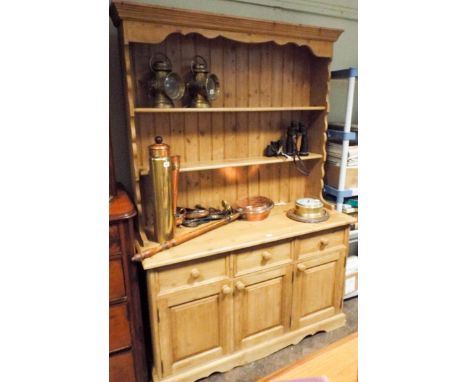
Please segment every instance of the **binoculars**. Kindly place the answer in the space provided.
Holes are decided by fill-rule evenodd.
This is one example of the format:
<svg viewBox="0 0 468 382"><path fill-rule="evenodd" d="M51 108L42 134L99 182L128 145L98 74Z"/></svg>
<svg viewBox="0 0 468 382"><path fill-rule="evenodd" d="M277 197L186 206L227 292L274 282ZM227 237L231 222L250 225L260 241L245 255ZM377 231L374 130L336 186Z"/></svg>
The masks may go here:
<svg viewBox="0 0 468 382"><path fill-rule="evenodd" d="M307 129L300 121L299 123L292 121L290 125L287 129L287 133L285 147L285 153L291 156L295 155L304 156L309 156L309 145L308 140ZM300 140L300 148L297 147Z"/></svg>

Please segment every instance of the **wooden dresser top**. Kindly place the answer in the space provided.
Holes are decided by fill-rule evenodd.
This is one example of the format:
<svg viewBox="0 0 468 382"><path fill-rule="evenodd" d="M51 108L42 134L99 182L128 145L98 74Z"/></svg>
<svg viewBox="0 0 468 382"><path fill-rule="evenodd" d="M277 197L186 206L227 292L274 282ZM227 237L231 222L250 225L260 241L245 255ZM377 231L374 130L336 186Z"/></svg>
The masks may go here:
<svg viewBox="0 0 468 382"><path fill-rule="evenodd" d="M292 203L274 207L268 219L260 221L236 221L207 233L187 242L159 253L143 261L143 268L147 270L191 260L228 252L294 237L335 228L348 226L356 222L355 218L335 211L327 210L330 216L328 220L320 223L303 223L294 221L286 217L286 212L293 207ZM191 228L177 228L176 236L186 232ZM145 250L158 244L153 242L144 242Z"/></svg>

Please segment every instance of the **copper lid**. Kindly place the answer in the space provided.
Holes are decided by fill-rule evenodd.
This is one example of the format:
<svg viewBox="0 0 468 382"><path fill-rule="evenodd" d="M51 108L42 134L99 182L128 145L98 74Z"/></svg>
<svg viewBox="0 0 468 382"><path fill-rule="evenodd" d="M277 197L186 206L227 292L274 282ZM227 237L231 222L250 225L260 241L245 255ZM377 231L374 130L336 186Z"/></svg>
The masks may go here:
<svg viewBox="0 0 468 382"><path fill-rule="evenodd" d="M170 146L164 143L162 143L164 139L160 136L158 136L154 139L156 143L149 146L149 150L150 156L152 158L169 157Z"/></svg>
<svg viewBox="0 0 468 382"><path fill-rule="evenodd" d="M242 213L255 214L264 213L262 212L268 211L273 208L274 204L272 200L266 197L260 196L254 196L252 197L246 197L237 201L235 207L238 211Z"/></svg>

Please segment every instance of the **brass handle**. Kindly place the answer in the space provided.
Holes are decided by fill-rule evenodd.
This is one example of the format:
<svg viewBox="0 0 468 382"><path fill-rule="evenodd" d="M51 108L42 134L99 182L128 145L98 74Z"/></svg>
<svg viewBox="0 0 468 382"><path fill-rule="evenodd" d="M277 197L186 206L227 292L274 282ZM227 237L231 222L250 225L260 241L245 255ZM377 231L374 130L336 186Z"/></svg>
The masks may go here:
<svg viewBox="0 0 468 382"><path fill-rule="evenodd" d="M298 271L301 271L302 272L306 270L306 266L305 265L301 263L302 264L298 264L297 267Z"/></svg>
<svg viewBox="0 0 468 382"><path fill-rule="evenodd" d="M325 238L321 238L320 240L320 244L322 248L327 246L329 244L329 240Z"/></svg>
<svg viewBox="0 0 468 382"><path fill-rule="evenodd" d="M197 268L193 268L195 269L192 269L190 273L192 278L197 279L199 276L200 278L200 272Z"/></svg>
<svg viewBox="0 0 468 382"><path fill-rule="evenodd" d="M245 289L245 285L240 281L237 281L236 284L236 288L239 290L243 290Z"/></svg>
<svg viewBox="0 0 468 382"><path fill-rule="evenodd" d="M270 252L266 251L262 252L262 259L265 261L267 261L271 259L272 258L272 254Z"/></svg>
<svg viewBox="0 0 468 382"><path fill-rule="evenodd" d="M225 285L222 287L222 291L224 295L230 295L232 292L232 288L227 285Z"/></svg>

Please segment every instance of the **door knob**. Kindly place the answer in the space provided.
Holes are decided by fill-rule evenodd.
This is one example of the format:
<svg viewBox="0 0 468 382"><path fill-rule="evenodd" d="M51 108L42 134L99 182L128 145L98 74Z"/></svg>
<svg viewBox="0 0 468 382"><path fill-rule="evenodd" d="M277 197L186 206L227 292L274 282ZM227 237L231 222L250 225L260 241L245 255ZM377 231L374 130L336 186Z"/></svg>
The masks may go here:
<svg viewBox="0 0 468 382"><path fill-rule="evenodd" d="M230 295L232 292L232 288L227 285L225 285L222 287L222 291L224 295Z"/></svg>
<svg viewBox="0 0 468 382"><path fill-rule="evenodd" d="M298 271L302 272L306 270L306 266L305 265L301 263L302 264L298 264L297 267Z"/></svg>
<svg viewBox="0 0 468 382"><path fill-rule="evenodd" d="M197 279L199 276L200 278L200 271L196 268L195 268L191 270L190 274L192 278Z"/></svg>
<svg viewBox="0 0 468 382"><path fill-rule="evenodd" d="M236 284L236 288L239 290L243 290L245 289L245 285L240 281L237 281Z"/></svg>
<svg viewBox="0 0 468 382"><path fill-rule="evenodd" d="M262 252L262 259L265 261L267 261L271 259L272 258L272 254L270 252L266 251Z"/></svg>
<svg viewBox="0 0 468 382"><path fill-rule="evenodd" d="M326 238L321 238L320 241L320 245L323 249L325 247L329 244L329 240Z"/></svg>

